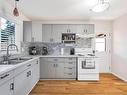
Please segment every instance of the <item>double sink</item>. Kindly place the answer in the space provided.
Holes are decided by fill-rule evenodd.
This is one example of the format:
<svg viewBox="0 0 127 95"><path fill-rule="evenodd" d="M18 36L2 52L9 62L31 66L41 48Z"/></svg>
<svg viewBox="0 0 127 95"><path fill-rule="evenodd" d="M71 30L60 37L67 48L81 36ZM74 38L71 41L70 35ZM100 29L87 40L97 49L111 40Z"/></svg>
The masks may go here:
<svg viewBox="0 0 127 95"><path fill-rule="evenodd" d="M15 65L29 60L33 58L29 57L16 57L18 58L14 58L7 60L9 61L2 61L1 60L0 65Z"/></svg>

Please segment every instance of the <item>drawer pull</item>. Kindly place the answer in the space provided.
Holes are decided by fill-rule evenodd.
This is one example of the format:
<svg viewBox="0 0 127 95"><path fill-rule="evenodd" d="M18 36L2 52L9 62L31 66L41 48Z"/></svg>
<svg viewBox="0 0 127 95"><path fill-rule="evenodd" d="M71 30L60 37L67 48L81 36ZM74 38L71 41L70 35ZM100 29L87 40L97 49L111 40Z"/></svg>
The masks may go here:
<svg viewBox="0 0 127 95"><path fill-rule="evenodd" d="M68 73L68 75L72 75L72 73Z"/></svg>
<svg viewBox="0 0 127 95"><path fill-rule="evenodd" d="M73 64L73 62L69 62L69 64Z"/></svg>
<svg viewBox="0 0 127 95"><path fill-rule="evenodd" d="M14 83L11 83L10 86L10 90L14 90Z"/></svg>
<svg viewBox="0 0 127 95"><path fill-rule="evenodd" d="M3 79L7 77L8 76L10 75L8 74L5 75L0 77L0 79Z"/></svg>
<svg viewBox="0 0 127 95"><path fill-rule="evenodd" d="M69 68L67 69L71 69L73 68Z"/></svg>
<svg viewBox="0 0 127 95"><path fill-rule="evenodd" d="M35 64L38 64L38 60L37 63Z"/></svg>
<svg viewBox="0 0 127 95"><path fill-rule="evenodd" d="M30 64L28 65L26 66L29 67L32 65Z"/></svg>

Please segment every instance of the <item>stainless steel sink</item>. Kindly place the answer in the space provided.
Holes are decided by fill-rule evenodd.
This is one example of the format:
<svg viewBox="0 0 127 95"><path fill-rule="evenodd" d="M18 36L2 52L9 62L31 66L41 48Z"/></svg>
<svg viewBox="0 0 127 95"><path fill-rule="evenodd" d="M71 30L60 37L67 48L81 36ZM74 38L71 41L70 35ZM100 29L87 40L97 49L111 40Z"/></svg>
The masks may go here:
<svg viewBox="0 0 127 95"><path fill-rule="evenodd" d="M0 65L15 65L26 61L31 59L33 58L23 57L18 57L20 58L15 58L11 59L8 61L2 61L1 60Z"/></svg>

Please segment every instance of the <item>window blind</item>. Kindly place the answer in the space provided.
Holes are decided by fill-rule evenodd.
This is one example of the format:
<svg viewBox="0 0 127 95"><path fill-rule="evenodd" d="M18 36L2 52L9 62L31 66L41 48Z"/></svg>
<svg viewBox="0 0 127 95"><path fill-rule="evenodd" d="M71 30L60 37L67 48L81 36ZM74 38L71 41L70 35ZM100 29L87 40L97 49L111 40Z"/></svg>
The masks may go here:
<svg viewBox="0 0 127 95"><path fill-rule="evenodd" d="M12 22L1 17L0 18L0 50L2 51L6 51L7 50L7 46L10 44L15 44L15 24ZM10 47L10 50L14 51L12 50L16 49L14 47Z"/></svg>

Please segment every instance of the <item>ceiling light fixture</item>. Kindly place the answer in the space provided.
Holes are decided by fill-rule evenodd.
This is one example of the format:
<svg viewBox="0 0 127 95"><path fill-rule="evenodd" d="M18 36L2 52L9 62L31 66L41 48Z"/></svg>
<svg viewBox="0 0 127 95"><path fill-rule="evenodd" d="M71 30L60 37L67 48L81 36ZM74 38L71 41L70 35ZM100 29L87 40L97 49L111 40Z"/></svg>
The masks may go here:
<svg viewBox="0 0 127 95"><path fill-rule="evenodd" d="M98 12L96 13L102 12L109 8L110 6L109 2L105 0L98 0L98 2L91 10L94 12Z"/></svg>
<svg viewBox="0 0 127 95"><path fill-rule="evenodd" d="M17 17L18 15L19 17L19 12L17 8L17 2L20 0L15 0L15 7L13 11L13 15Z"/></svg>

